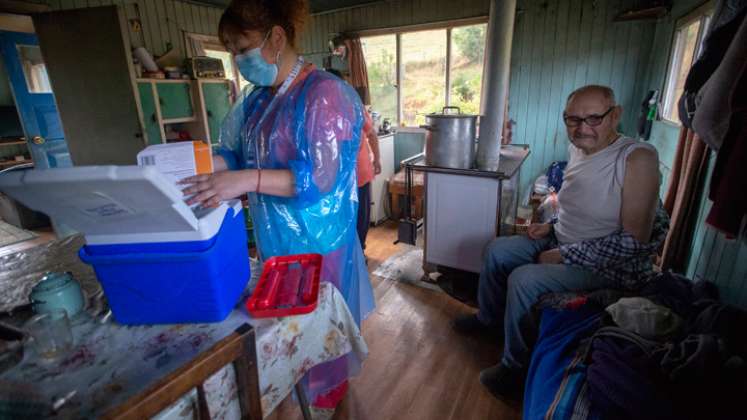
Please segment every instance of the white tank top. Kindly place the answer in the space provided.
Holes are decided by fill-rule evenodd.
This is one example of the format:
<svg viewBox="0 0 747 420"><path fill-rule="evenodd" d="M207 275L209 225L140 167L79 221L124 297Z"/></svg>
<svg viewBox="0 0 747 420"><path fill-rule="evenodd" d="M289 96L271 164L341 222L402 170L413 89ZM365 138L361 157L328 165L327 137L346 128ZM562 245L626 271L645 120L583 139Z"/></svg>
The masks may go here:
<svg viewBox="0 0 747 420"><path fill-rule="evenodd" d="M563 184L558 196L559 210L558 221L554 227L556 237L561 244L573 243L603 237L621 229L622 184L624 180L627 157L633 150L643 147L657 152L652 145L622 136L608 147L592 155L586 155L574 145L569 146L569 162L564 173Z"/></svg>

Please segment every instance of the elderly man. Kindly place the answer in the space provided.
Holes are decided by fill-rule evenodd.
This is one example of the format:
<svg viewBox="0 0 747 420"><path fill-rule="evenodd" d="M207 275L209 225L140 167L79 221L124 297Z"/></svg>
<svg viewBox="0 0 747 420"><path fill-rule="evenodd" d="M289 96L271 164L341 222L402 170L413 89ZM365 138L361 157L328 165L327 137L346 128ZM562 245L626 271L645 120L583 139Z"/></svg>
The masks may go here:
<svg viewBox="0 0 747 420"><path fill-rule="evenodd" d="M622 112L621 106L616 105L613 90L603 86L584 86L569 95L563 117L570 141L569 150L570 157L559 196L559 217L555 223L530 225L527 236L499 237L489 245L480 277L478 313L454 320L454 328L461 333L471 333L504 327L504 351L500 364L481 371L480 380L496 397L519 398L530 354L530 345L535 338L536 320L532 320L532 307L543 294L550 292L577 291L607 288L636 289L653 277L651 256L665 236L668 228L668 219L658 200L660 177L657 151L651 145L623 136L616 131Z"/></svg>

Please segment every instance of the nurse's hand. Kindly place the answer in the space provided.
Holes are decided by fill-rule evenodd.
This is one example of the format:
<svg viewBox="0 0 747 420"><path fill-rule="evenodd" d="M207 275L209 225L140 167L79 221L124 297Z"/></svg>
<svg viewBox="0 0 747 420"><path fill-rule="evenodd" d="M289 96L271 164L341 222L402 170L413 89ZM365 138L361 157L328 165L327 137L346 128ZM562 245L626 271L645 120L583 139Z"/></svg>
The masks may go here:
<svg viewBox="0 0 747 420"><path fill-rule="evenodd" d="M184 195L191 196L186 202L189 206L198 202L202 207L218 207L221 201L235 198L241 195L254 190L256 186L256 170L246 170L232 171L228 170L211 174L198 175L181 180L180 184L189 186L183 190Z"/></svg>

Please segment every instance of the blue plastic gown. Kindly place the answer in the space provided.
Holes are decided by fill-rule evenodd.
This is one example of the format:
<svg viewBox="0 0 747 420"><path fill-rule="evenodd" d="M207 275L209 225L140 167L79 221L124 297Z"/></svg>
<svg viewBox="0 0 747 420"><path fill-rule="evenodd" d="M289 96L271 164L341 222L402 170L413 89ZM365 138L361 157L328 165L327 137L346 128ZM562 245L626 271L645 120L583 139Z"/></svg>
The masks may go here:
<svg viewBox="0 0 747 420"><path fill-rule="evenodd" d="M295 177L295 196L290 198L250 193L249 202L258 247L262 260L273 256L310 253L323 254L322 280L333 283L341 293L358 325L374 309L374 298L356 228L357 205L356 162L363 122L363 107L356 92L348 85L326 72L308 69L299 75L295 82L285 94L275 97L268 87L244 91L224 120L220 138L220 152L230 169L289 169ZM359 360L347 360L313 369L306 382L311 400L338 385L361 366Z"/></svg>

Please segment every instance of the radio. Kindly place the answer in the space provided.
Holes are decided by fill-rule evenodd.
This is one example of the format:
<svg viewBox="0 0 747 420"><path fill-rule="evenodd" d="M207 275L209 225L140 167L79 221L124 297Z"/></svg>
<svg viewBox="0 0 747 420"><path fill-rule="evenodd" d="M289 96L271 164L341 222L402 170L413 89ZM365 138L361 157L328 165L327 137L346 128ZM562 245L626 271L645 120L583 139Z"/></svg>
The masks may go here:
<svg viewBox="0 0 747 420"><path fill-rule="evenodd" d="M222 60L215 58L204 56L194 56L196 57L187 58L185 66L189 75L194 79L209 78L225 78L225 73Z"/></svg>

